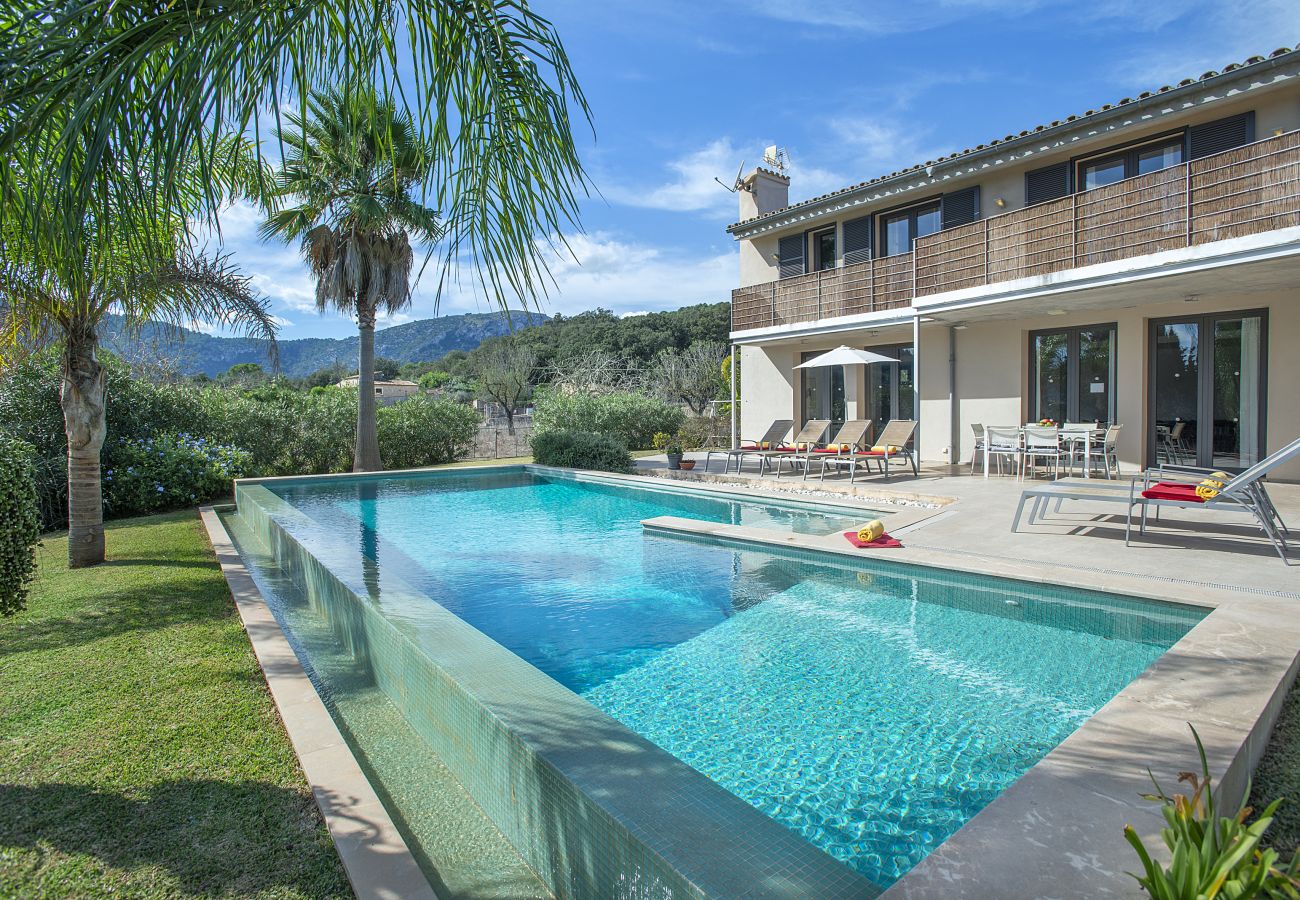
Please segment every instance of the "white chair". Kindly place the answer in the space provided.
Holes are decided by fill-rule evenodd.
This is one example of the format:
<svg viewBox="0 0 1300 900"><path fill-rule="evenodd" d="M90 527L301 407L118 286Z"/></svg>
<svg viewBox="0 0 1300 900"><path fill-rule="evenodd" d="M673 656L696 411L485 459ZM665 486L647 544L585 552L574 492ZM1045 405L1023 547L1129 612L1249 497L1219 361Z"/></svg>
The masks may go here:
<svg viewBox="0 0 1300 900"><path fill-rule="evenodd" d="M1016 427L1004 427L990 426L985 428L984 465L984 478L988 478L991 459L998 459L999 475L1002 471L1001 465L1004 458L1011 459L1018 472L1023 461L1020 429Z"/></svg>
<svg viewBox="0 0 1300 900"><path fill-rule="evenodd" d="M984 453L985 445L985 429L983 424L976 423L971 425L974 435L974 448L972 454L970 465L970 471L972 475L974 474L978 458Z"/></svg>
<svg viewBox="0 0 1300 900"><path fill-rule="evenodd" d="M1085 456L1086 443L1088 434L1098 427L1097 422L1066 422L1060 426L1060 438L1067 457L1067 470L1069 474L1073 475L1076 458L1081 464L1086 463Z"/></svg>
<svg viewBox="0 0 1300 900"><path fill-rule="evenodd" d="M1059 429L1055 426L1029 425L1024 430L1024 445L1022 469L1022 479L1026 468L1031 467L1036 459L1051 459L1054 465L1054 478L1060 478L1061 461L1063 454L1061 448Z"/></svg>
<svg viewBox="0 0 1300 900"><path fill-rule="evenodd" d="M1090 471L1095 461L1100 462L1107 478L1112 478L1112 470L1116 479L1120 477L1117 449L1118 438L1123 424L1109 425L1100 444L1093 444L1089 449L1089 455L1085 463Z"/></svg>

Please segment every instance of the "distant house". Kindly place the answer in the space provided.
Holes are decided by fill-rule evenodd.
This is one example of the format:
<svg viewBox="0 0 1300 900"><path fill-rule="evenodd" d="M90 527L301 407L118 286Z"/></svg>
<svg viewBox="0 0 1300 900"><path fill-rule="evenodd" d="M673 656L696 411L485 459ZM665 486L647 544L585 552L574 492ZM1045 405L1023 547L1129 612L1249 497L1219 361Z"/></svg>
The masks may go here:
<svg viewBox="0 0 1300 900"><path fill-rule="evenodd" d="M377 376L374 383L375 394L379 402L386 404L394 403L405 399L422 391L417 383L406 380L382 380ZM350 376L337 383L341 387L357 387L359 382L359 376Z"/></svg>

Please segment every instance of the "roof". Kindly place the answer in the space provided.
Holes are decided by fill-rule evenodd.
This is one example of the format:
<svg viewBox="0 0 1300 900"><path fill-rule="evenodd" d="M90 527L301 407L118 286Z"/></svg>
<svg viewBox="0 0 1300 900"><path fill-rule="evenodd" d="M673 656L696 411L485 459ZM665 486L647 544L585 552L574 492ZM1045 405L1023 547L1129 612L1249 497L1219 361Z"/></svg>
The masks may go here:
<svg viewBox="0 0 1300 900"><path fill-rule="evenodd" d="M1281 47L1266 56L1253 56L1240 63L1230 63L1221 70L1204 72L1199 78L1185 78L1176 85L1165 85L1153 91L1145 91L1135 97L1126 97L1115 103L1106 103L1097 108L1012 134L932 160L849 186L737 222L726 227L728 232L795 210L817 205L833 198L900 177L925 170L936 165L948 163L1034 137L1050 130L1080 123L1092 117L1142 103L1156 96L1186 91L1208 81L1270 62L1291 54L1300 55L1300 46L1295 48Z"/></svg>

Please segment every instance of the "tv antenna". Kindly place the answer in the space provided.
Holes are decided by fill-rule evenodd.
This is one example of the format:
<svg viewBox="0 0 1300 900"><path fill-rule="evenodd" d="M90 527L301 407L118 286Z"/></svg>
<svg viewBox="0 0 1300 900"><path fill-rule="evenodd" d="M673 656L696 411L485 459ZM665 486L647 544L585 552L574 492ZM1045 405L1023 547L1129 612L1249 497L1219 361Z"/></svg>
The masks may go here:
<svg viewBox="0 0 1300 900"><path fill-rule="evenodd" d="M764 152L764 163L780 175L785 175L789 167L789 157L786 149L777 145L767 146Z"/></svg>
<svg viewBox="0 0 1300 900"><path fill-rule="evenodd" d="M751 191L751 187L745 184L742 175L744 168L744 160L742 160L732 183L731 186L715 176L714 180L731 193L737 193L742 190Z"/></svg>

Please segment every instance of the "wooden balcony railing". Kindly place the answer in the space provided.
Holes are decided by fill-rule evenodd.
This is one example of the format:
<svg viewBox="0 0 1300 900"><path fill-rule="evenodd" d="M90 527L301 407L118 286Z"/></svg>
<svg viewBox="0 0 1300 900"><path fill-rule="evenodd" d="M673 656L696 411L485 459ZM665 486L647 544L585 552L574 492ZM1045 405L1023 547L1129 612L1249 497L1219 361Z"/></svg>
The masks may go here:
<svg viewBox="0 0 1300 900"><path fill-rule="evenodd" d="M1300 132L1290 132L1212 156L919 238L911 252L732 291L732 329L736 331L910 306L912 298L1038 275L1300 225Z"/></svg>

